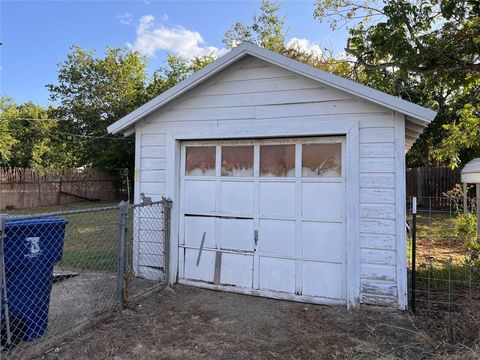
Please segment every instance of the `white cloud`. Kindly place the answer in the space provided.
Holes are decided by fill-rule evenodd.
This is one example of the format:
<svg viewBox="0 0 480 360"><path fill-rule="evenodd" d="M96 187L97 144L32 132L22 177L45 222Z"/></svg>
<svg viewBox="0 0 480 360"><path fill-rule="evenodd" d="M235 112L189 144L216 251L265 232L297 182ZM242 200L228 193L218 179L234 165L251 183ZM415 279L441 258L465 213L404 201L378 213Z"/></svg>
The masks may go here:
<svg viewBox="0 0 480 360"><path fill-rule="evenodd" d="M180 26L169 27L155 24L155 17L149 14L141 17L136 31L137 37L133 45L127 44L132 48L149 57L153 56L157 51L162 50L188 58L192 58L196 56L209 55L221 55L228 51L223 48L219 48L207 45L205 41L199 32L190 30Z"/></svg>
<svg viewBox="0 0 480 360"><path fill-rule="evenodd" d="M167 22L169 20L169 16L167 14L163 14L165 15L162 15L161 19L163 22Z"/></svg>
<svg viewBox="0 0 480 360"><path fill-rule="evenodd" d="M123 25L127 25L127 26L131 24L133 19L133 15L131 13L125 12L127 13L117 15L116 18L119 22L119 23Z"/></svg>
<svg viewBox="0 0 480 360"><path fill-rule="evenodd" d="M294 37L287 43L287 47L297 49L301 51L307 52L311 54L316 56L320 56L324 53L322 49L319 45L314 43L307 39L303 38L298 38Z"/></svg>

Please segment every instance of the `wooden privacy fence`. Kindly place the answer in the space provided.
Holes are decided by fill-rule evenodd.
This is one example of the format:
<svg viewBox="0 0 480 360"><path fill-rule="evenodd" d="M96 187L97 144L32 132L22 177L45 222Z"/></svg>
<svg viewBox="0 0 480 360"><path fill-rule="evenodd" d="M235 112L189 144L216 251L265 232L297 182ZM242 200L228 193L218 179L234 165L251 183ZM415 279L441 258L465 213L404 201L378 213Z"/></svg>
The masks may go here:
<svg viewBox="0 0 480 360"><path fill-rule="evenodd" d="M43 206L66 204L83 201L106 201L118 199L119 195L118 189L120 181L119 177L116 177L94 168L88 168L34 171L30 169L8 168L0 168L0 210L11 209L25 209Z"/></svg>
<svg viewBox="0 0 480 360"><path fill-rule="evenodd" d="M453 170L451 168L443 167L433 168L424 167L420 168L408 168L406 174L407 197L417 196L418 206L431 206L432 209L444 209L449 207L450 203L448 199L443 194L452 189L455 185L460 183L461 179L460 175L461 171L457 168Z"/></svg>

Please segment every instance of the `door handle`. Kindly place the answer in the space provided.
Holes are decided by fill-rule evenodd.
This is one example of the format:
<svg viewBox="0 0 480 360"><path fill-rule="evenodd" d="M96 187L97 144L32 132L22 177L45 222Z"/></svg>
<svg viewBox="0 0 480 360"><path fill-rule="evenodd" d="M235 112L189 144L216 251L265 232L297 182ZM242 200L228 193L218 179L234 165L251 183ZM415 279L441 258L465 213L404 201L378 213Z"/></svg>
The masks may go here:
<svg viewBox="0 0 480 360"><path fill-rule="evenodd" d="M255 246L257 246L258 240L258 230L254 230L254 240Z"/></svg>

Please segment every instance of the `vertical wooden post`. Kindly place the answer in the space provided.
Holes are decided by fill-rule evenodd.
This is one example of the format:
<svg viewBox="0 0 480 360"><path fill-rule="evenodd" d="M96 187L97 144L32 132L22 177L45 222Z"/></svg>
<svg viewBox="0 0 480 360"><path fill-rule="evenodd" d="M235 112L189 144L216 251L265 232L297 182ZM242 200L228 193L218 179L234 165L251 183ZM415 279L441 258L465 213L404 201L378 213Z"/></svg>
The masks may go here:
<svg viewBox="0 0 480 360"><path fill-rule="evenodd" d="M423 194L424 174L424 168L418 168L417 177L417 191L416 195L418 199L419 204L423 204Z"/></svg>
<svg viewBox="0 0 480 360"><path fill-rule="evenodd" d="M58 191L57 196L57 205L60 205L61 201L62 184L63 179L63 175L60 176Z"/></svg>
<svg viewBox="0 0 480 360"><path fill-rule="evenodd" d="M43 201L42 198L42 189L41 176L38 172L37 174L38 178L38 196L39 206L42 206Z"/></svg>
<svg viewBox="0 0 480 360"><path fill-rule="evenodd" d="M468 184L464 182L462 185L463 185L463 213L466 214L467 214L468 210L468 193L467 195L468 188ZM478 195L477 196L478 198Z"/></svg>

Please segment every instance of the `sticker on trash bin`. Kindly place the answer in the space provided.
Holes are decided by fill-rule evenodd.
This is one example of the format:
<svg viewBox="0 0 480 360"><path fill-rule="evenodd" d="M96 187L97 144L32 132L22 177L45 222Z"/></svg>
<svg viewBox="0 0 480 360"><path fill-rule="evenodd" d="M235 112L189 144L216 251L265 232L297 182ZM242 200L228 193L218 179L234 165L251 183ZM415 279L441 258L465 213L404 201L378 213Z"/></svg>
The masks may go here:
<svg viewBox="0 0 480 360"><path fill-rule="evenodd" d="M40 237L30 237L26 238L26 240L29 244L30 249L30 253L23 255L26 257L35 257L41 254L40 241Z"/></svg>

